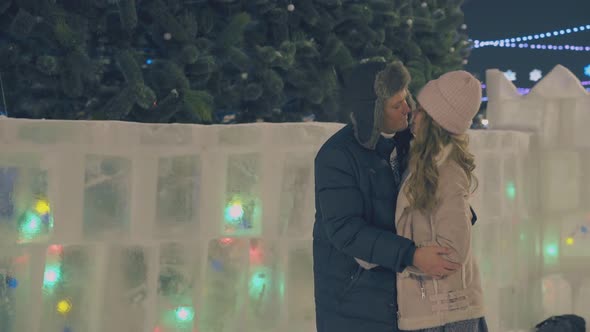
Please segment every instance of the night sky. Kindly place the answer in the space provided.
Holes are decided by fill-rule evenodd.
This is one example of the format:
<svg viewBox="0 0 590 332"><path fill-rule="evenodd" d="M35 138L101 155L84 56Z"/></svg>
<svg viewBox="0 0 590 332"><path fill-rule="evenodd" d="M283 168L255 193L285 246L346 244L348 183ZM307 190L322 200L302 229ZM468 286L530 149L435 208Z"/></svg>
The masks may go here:
<svg viewBox="0 0 590 332"><path fill-rule="evenodd" d="M590 24L590 0L466 0L463 8L470 38L474 40L493 40L530 35L569 28L577 27ZM584 67L590 64L590 52L585 51L581 52L487 47L472 50L466 70L478 75L481 80L485 80L485 70L495 68L505 71L509 69L517 73L516 87L532 87L536 83L529 80L529 73L534 69L540 69L545 76L557 63L563 65L571 71L582 81L590 80L584 73ZM590 29L585 31L554 37L525 42L529 43L563 45L590 46Z"/></svg>

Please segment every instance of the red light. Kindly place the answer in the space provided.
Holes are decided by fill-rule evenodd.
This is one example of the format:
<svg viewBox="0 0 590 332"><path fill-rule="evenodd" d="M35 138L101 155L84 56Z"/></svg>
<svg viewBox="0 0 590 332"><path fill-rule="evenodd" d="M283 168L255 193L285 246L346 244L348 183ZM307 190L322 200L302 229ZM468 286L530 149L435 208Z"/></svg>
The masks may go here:
<svg viewBox="0 0 590 332"><path fill-rule="evenodd" d="M234 239L232 238L227 237L225 238L221 238L219 241L220 244L224 245L228 245L234 242Z"/></svg>
<svg viewBox="0 0 590 332"><path fill-rule="evenodd" d="M249 251L250 261L251 263L258 264L262 263L263 259L263 254L261 249L256 247L251 247Z"/></svg>
<svg viewBox="0 0 590 332"><path fill-rule="evenodd" d="M50 245L48 249L48 252L51 254L61 254L63 250L63 246L61 245Z"/></svg>
<svg viewBox="0 0 590 332"><path fill-rule="evenodd" d="M14 258L14 260L15 264L24 264L28 262L28 256L24 255L23 256L19 256Z"/></svg>

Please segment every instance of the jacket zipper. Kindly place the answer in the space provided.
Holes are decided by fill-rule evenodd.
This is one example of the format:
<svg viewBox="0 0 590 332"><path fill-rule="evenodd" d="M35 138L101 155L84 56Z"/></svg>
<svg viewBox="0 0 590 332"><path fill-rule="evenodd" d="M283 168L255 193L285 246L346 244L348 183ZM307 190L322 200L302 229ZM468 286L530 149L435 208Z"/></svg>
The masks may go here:
<svg viewBox="0 0 590 332"><path fill-rule="evenodd" d="M426 298L426 294L424 284L423 278L421 276L419 279L421 294L421 298L424 299Z"/></svg>

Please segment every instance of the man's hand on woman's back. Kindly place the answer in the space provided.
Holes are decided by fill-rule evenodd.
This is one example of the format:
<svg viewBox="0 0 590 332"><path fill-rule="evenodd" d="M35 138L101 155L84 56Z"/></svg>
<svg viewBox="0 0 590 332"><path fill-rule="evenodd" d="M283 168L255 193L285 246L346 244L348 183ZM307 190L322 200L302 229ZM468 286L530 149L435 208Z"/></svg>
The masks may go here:
<svg viewBox="0 0 590 332"><path fill-rule="evenodd" d="M444 256L451 253L451 249L437 246L429 246L417 248L414 255L413 264L417 268L424 273L432 277L441 278L452 274L458 270L462 265L446 260Z"/></svg>

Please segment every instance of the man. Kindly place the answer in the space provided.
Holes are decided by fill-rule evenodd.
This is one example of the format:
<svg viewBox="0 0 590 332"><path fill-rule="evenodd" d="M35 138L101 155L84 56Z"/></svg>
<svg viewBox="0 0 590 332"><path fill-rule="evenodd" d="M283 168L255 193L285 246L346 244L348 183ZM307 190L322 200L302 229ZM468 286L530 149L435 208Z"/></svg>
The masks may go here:
<svg viewBox="0 0 590 332"><path fill-rule="evenodd" d="M315 159L316 216L313 234L314 238L313 247L317 332L388 332L397 331L397 309L396 272L402 272L407 266L414 266L430 276L443 277L454 272L459 265L446 260L441 256L450 253L449 249L440 247L427 247L417 248L413 242L396 234L394 217L401 176L406 166L411 135L408 129L409 118L413 101L408 91L409 73L401 63L370 62L356 66L343 84L342 107L351 113L352 122L336 133L322 146ZM364 261L378 266L367 271L358 264Z"/></svg>

